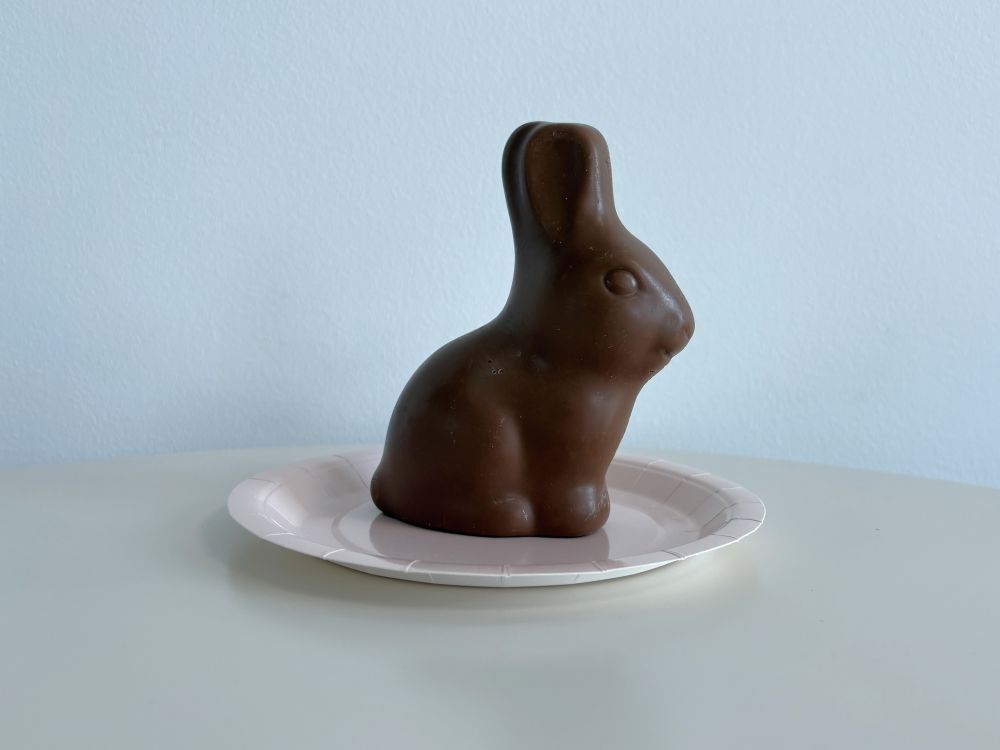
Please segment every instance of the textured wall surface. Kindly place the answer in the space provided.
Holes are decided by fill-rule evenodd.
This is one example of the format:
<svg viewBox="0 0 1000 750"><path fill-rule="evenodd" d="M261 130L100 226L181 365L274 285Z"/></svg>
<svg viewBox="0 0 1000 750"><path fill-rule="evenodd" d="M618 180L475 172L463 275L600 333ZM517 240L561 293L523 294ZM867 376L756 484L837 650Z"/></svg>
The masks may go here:
<svg viewBox="0 0 1000 750"><path fill-rule="evenodd" d="M0 465L197 449L380 439L399 389L419 362L444 341L491 318L504 302L512 269L510 234L499 177L500 151L511 129L529 119L583 121L599 127L610 141L620 213L627 226L661 254L691 301L699 326L693 343L642 393L625 444L778 456L1000 485L1000 6L988 3L863 2L493 3L32 3L7 0L0 16Z"/></svg>

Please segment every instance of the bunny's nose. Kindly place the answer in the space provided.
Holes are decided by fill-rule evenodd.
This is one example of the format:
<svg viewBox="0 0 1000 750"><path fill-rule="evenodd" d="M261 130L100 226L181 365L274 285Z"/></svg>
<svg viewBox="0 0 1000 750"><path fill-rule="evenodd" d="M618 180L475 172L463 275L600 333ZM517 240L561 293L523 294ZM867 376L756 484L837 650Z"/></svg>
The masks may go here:
<svg viewBox="0 0 1000 750"><path fill-rule="evenodd" d="M690 340L693 333L693 326L685 325L680 328L676 339L676 343L674 350L674 354L678 353L684 349Z"/></svg>
<svg viewBox="0 0 1000 750"><path fill-rule="evenodd" d="M670 338L670 344L668 348L672 355L675 355L684 349L693 335L694 329L694 322L692 316L688 315L673 329L673 334Z"/></svg>
<svg viewBox="0 0 1000 750"><path fill-rule="evenodd" d="M692 338L695 329L695 325L694 320L692 315L688 314L685 321L683 328L683 332L686 338L685 345Z"/></svg>

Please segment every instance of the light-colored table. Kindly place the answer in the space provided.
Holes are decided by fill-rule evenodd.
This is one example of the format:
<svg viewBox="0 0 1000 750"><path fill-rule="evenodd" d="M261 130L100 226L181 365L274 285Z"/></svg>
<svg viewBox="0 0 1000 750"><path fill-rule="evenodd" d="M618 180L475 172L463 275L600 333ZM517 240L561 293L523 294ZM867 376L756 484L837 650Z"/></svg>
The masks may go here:
<svg viewBox="0 0 1000 750"><path fill-rule="evenodd" d="M559 588L496 590L443 587L371 577L265 543L234 524L223 507L230 488L259 469L332 451L302 448L192 454L0 472L0 504L6 537L0 549L0 745L7 748L489 748L959 748L1000 748L1000 590L997 545L1000 532L1000 490L818 466L712 455L664 454L744 484L768 503L765 527L744 542L632 578Z"/></svg>

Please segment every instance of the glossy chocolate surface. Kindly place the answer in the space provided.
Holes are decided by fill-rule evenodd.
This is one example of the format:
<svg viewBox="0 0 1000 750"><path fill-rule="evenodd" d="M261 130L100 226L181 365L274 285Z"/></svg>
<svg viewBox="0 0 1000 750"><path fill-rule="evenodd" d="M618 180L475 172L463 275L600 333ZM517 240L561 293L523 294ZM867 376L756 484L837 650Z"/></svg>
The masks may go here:
<svg viewBox="0 0 1000 750"><path fill-rule="evenodd" d="M443 346L420 366L402 391L390 420L383 458L371 482L372 498L383 513L418 526L472 535L576 537L596 532L606 521L610 510L605 474L619 444L640 388L687 344L695 328L691 309L668 271L654 253L623 226L614 207L607 143L597 130L586 125L533 122L514 130L504 149L502 171L515 248L515 273L508 301L494 321Z"/></svg>

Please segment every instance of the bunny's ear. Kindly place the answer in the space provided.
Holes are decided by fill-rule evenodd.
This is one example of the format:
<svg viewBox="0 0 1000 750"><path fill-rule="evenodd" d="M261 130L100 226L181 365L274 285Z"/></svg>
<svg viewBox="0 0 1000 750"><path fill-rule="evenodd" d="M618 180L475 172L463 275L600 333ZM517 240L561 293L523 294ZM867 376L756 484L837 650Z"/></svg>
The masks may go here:
<svg viewBox="0 0 1000 750"><path fill-rule="evenodd" d="M568 239L574 228L584 223L593 224L617 217L614 210L607 144L599 132L592 127L576 124L556 124L539 122L522 125L510 137L504 151L503 174L508 207L516 238L524 233L538 234L549 243L560 244Z"/></svg>

